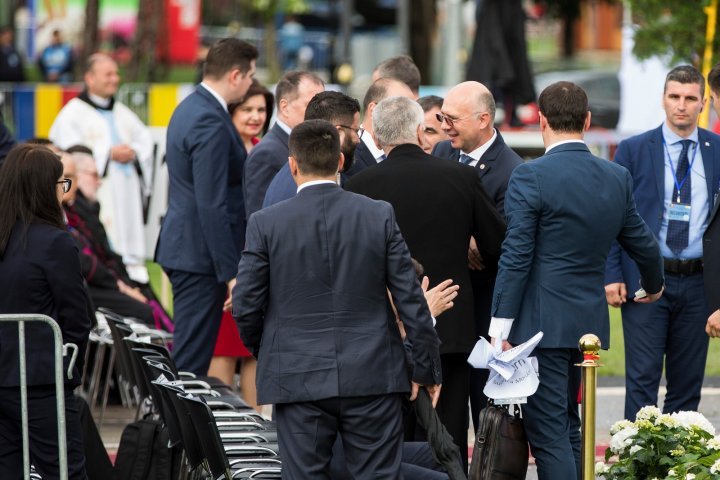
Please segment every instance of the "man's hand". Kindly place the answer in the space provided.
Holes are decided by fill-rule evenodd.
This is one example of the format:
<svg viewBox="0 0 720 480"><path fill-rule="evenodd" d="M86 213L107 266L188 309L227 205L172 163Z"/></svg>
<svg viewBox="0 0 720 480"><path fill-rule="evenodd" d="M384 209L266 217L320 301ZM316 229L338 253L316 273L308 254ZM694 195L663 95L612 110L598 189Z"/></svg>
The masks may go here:
<svg viewBox="0 0 720 480"><path fill-rule="evenodd" d="M223 309L225 311L230 311L232 307L232 291L236 283L236 278L234 278L227 282L228 292L228 296L224 304Z"/></svg>
<svg viewBox="0 0 720 480"><path fill-rule="evenodd" d="M134 150L129 146L125 144L119 144L121 145L116 145L111 148L110 155L110 159L116 161L120 163L130 163L136 159L136 154Z"/></svg>
<svg viewBox="0 0 720 480"><path fill-rule="evenodd" d="M711 314L708 319L706 326L706 333L711 337L720 337L720 308Z"/></svg>
<svg viewBox="0 0 720 480"><path fill-rule="evenodd" d="M662 287L660 291L656 293L652 294L647 294L647 296L642 298L634 297L634 301L638 303L652 303L656 301L661 297L663 292L664 292L664 287Z"/></svg>
<svg viewBox="0 0 720 480"><path fill-rule="evenodd" d="M511 349L514 347L506 340L502 340L502 351L506 351ZM495 346L497 340L495 337L491 337L490 341L491 345Z"/></svg>
<svg viewBox="0 0 720 480"><path fill-rule="evenodd" d="M421 385L415 382L411 382L411 392L410 401L414 401L417 397L419 390L421 386L425 388L430 396L432 402L433 408L435 408L439 399L441 388L441 384L431 385Z"/></svg>
<svg viewBox="0 0 720 480"><path fill-rule="evenodd" d="M482 257L477 247L474 237L471 237L468 252L468 261L470 269L479 271L485 268Z"/></svg>
<svg viewBox="0 0 720 480"><path fill-rule="evenodd" d="M627 294L626 285L623 283L612 283L605 286L606 298L607 302L610 306L618 308L627 301Z"/></svg>
<svg viewBox="0 0 720 480"><path fill-rule="evenodd" d="M432 316L436 318L442 313L454 306L453 299L458 295L459 285L452 285L453 280L448 279L440 283L432 289L428 290L429 282L429 278L424 276L421 283L421 287L423 291Z"/></svg>

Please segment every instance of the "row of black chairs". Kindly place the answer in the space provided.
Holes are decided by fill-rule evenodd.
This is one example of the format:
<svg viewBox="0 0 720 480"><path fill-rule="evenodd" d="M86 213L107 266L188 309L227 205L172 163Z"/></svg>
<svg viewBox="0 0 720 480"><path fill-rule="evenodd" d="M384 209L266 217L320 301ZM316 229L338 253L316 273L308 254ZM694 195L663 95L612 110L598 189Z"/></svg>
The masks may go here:
<svg viewBox="0 0 720 480"><path fill-rule="evenodd" d="M138 401L137 415L154 415L162 420L169 436L168 448L182 449L180 479L193 478L250 478L263 479L280 478L281 466L277 442L277 432L274 422L269 421L250 407L228 386L213 377L198 377L178 371L165 345L137 335L122 317L105 310L104 314L112 334L118 376L130 385Z"/></svg>

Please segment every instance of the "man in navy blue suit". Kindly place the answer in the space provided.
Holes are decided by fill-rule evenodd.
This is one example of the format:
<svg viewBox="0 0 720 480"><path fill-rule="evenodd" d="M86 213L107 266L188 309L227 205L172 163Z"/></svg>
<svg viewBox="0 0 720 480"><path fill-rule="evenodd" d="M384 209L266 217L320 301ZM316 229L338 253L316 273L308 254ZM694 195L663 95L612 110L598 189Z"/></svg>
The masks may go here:
<svg viewBox="0 0 720 480"><path fill-rule="evenodd" d="M706 333L711 337L720 337L720 214L720 203L718 199L720 195L720 185L718 185L713 195L714 205L703 239L703 255L704 277L706 297L710 312L706 327ZM716 64L708 75L708 82L711 92L710 98L716 114L720 117L720 64Z"/></svg>
<svg viewBox="0 0 720 480"><path fill-rule="evenodd" d="M501 135L494 126L496 108L494 99L490 91L482 83L471 81L458 84L447 93L438 116L441 123L441 128L451 139L439 142L433 150L433 156L467 164L474 167L480 178L482 186L500 215L504 217L504 204L507 187L512 171L522 163L522 158L506 145ZM492 292L497 271L495 265L483 263L478 256L474 238L469 249L470 276L473 290L475 307L475 323L478 334L486 336L490 321ZM479 412L487 405L487 398L483 392L489 373L488 369L472 369L470 379L471 416L475 430L477 431Z"/></svg>
<svg viewBox="0 0 720 480"><path fill-rule="evenodd" d="M705 327L709 312L704 292L703 271L703 239L720 179L720 137L708 131L697 127L698 117L704 106L704 78L692 65L673 68L666 77L663 98L666 119L660 127L620 142L614 161L627 168L632 176L638 211L658 240L664 261L666 292L660 302L652 305L640 305L629 301L639 287L637 270L617 244L611 250L607 266L605 289L608 303L622 309L626 365L625 417L633 420L638 410L645 405L657 404L658 391L664 363L667 389L663 407L664 412L697 409L700 399L708 346Z"/></svg>
<svg viewBox="0 0 720 480"><path fill-rule="evenodd" d="M156 259L168 275L173 286L175 331L173 356L179 369L205 376L212 355L219 327L225 298L234 281L245 235L245 213L242 191L242 175L246 152L227 110L227 104L241 100L252 82L258 53L255 47L238 39L228 38L219 41L211 47L205 63L203 81L176 109L170 121L167 134L167 159L169 175L169 207L162 225L156 250Z"/></svg>
<svg viewBox="0 0 720 480"><path fill-rule="evenodd" d="M343 161L337 128L322 120L309 120L295 127L290 136L290 168L298 186L297 196L257 212L249 218L246 245L242 255L232 299L233 311L244 343L258 359L258 402L275 404L284 479L327 478L335 436L341 435L349 472L355 478L400 478L402 435L401 395L411 391L411 401L423 385L436 403L440 393L441 378L438 337L391 205L341 190L335 180ZM388 295L388 290L412 344L412 385L408 378L402 342Z"/></svg>
<svg viewBox="0 0 720 480"><path fill-rule="evenodd" d="M545 334L534 353L538 360L540 384L536 393L529 397L523 412L525 427L541 480L580 479L580 420L578 414L577 396L580 380L578 341L583 334L592 333L599 337L604 349L609 347L609 317L603 294L603 277L608 251L616 239L638 264L647 296L635 301L648 303L661 297L663 283L662 262L658 245L652 233L637 212L632 193L632 179L625 169L592 155L582 139L591 119L586 92L570 82L558 82L546 88L539 97L540 127L546 149L545 156L516 167L511 176L505 199L505 211L508 224L493 297L492 318L489 333L493 342L503 341L503 348L524 342L540 331Z"/></svg>
<svg viewBox="0 0 720 480"><path fill-rule="evenodd" d="M338 129L341 145L341 151L344 157L344 170L350 169L354 161L354 153L360 141L359 134L359 104L357 100L340 92L332 91L326 91L315 95L308 105L305 114L305 120L319 119L328 121ZM290 171L289 165L287 162L277 173L267 189L263 203L263 208L295 196L297 187Z"/></svg>
<svg viewBox="0 0 720 480"><path fill-rule="evenodd" d="M268 187L276 174L288 161L288 140L291 129L303 121L307 105L316 94L324 91L324 82L313 73L300 71L292 71L286 73L276 85L275 94L277 111L276 122L249 155L245 163L243 179L243 193L245 200L246 218L256 211L262 208L263 201Z"/></svg>

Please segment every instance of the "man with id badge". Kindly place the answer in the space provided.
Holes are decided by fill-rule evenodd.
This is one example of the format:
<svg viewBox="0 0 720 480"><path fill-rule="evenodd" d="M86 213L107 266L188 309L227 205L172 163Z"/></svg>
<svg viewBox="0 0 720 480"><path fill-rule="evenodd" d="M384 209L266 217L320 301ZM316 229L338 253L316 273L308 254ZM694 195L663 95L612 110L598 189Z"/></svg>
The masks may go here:
<svg viewBox="0 0 720 480"><path fill-rule="evenodd" d="M611 248L606 270L606 295L609 305L622 308L626 363L626 383L625 416L632 421L640 407L657 404L658 390L664 366L668 386L662 411L698 410L708 348L708 337L705 331L709 310L704 288L703 263L703 237L713 208L715 188L720 180L720 137L697 126L698 118L704 107L704 78L696 68L687 65L674 68L666 77L662 102L667 117L660 127L628 139L619 144L614 161L630 170L634 183L633 192L639 214L657 237L664 260L666 286L663 297L655 303L647 304L629 301L644 294L640 288L637 268L617 243Z"/></svg>

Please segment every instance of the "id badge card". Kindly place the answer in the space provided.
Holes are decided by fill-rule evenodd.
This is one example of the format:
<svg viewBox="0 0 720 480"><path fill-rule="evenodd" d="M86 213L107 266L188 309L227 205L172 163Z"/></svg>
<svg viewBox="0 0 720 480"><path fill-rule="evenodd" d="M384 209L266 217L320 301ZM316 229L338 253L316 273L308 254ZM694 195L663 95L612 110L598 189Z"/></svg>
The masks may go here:
<svg viewBox="0 0 720 480"><path fill-rule="evenodd" d="M669 210L669 220L679 221L684 222L689 222L690 218L691 210L691 205L687 204L677 203L671 203Z"/></svg>

